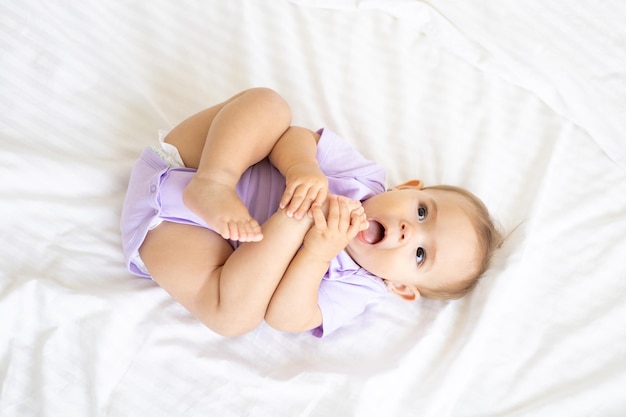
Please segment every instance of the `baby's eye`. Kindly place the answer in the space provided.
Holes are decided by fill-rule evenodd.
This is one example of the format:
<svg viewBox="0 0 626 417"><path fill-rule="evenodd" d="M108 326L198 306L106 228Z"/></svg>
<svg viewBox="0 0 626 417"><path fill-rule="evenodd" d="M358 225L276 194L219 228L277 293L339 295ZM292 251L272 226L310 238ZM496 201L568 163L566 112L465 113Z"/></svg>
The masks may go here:
<svg viewBox="0 0 626 417"><path fill-rule="evenodd" d="M427 217L428 211L426 207L420 206L418 209L418 220L422 221L423 220Z"/></svg>
<svg viewBox="0 0 626 417"><path fill-rule="evenodd" d="M418 265L423 263L425 259L425 251L420 247L419 246L416 252L416 261Z"/></svg>

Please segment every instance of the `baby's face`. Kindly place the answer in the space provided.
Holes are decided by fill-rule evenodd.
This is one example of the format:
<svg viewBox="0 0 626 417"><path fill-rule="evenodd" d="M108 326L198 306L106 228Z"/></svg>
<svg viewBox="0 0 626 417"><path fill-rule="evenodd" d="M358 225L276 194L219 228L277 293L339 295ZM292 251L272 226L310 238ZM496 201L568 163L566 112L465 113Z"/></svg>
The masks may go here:
<svg viewBox="0 0 626 417"><path fill-rule="evenodd" d="M346 249L349 255L362 267L387 281L392 291L396 288L414 291L418 297L417 288L437 289L466 278L477 270L479 257L478 242L470 217L469 203L461 196L452 192L439 190L423 189L418 185L409 184L400 186L366 200L363 204L370 228L361 232L348 245Z"/></svg>

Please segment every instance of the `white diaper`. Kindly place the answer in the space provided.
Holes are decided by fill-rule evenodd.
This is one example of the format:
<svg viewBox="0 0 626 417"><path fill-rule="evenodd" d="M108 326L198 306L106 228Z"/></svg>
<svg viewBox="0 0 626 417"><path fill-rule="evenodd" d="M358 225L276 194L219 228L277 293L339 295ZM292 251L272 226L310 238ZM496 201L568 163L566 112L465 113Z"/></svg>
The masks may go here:
<svg viewBox="0 0 626 417"><path fill-rule="evenodd" d="M171 167L184 167L184 163L177 148L174 145L164 142L165 138L170 131L166 130L159 130L159 145L150 145L150 148L156 153Z"/></svg>

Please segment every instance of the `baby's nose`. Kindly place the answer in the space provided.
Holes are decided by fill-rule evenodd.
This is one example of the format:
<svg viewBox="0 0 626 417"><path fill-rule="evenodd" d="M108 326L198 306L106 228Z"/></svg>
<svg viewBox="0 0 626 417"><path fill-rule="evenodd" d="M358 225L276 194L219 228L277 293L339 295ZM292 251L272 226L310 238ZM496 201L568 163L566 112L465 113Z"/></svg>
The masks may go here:
<svg viewBox="0 0 626 417"><path fill-rule="evenodd" d="M411 224L407 222L402 222L400 226L400 241L404 242L408 241L412 238L414 230Z"/></svg>

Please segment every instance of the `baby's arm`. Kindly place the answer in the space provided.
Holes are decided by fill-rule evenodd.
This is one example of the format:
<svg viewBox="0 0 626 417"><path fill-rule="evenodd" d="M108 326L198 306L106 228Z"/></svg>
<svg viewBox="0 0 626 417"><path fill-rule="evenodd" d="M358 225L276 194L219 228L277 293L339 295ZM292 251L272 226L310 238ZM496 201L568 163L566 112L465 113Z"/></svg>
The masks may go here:
<svg viewBox="0 0 626 417"><path fill-rule="evenodd" d="M322 316L318 304L318 292L320 283L329 266L330 262L348 243L358 232L367 228L367 223L363 209L358 202L339 196L331 196L328 200L328 215L326 219L320 205L314 205L312 211L315 224L306 235L303 243L303 247L296 255L287 269L270 302L265 318L267 323L278 330L287 331L305 331L319 326L322 322Z"/></svg>
<svg viewBox="0 0 626 417"><path fill-rule="evenodd" d="M323 205L328 194L328 180L320 168L316 158L319 135L312 131L301 127L291 126L281 137L275 145L269 155L270 160L286 179L286 188L280 203L280 207L285 209L288 216L300 219L307 213L313 204Z"/></svg>

